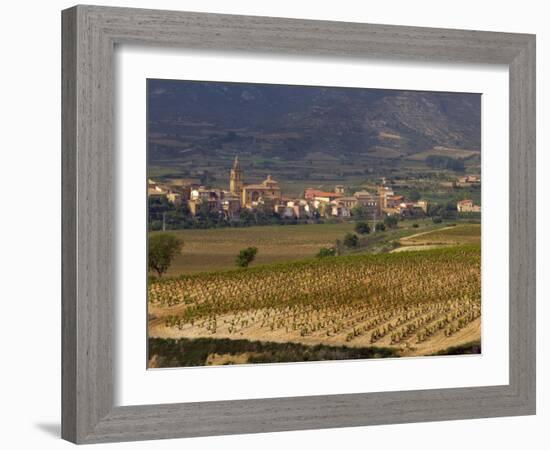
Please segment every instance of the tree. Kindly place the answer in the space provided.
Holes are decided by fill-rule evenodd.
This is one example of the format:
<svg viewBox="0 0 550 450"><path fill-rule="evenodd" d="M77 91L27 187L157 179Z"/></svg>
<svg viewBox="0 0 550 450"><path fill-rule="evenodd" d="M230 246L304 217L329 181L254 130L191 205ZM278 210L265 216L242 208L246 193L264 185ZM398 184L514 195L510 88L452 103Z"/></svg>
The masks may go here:
<svg viewBox="0 0 550 450"><path fill-rule="evenodd" d="M245 249L244 249L239 252L239 254L236 259L236 266L241 267L245 268L254 260L258 250L256 247L249 247Z"/></svg>
<svg viewBox="0 0 550 450"><path fill-rule="evenodd" d="M427 165L433 168L446 169L461 172L465 170L464 159L455 159L448 156L436 155L429 155L425 161Z"/></svg>
<svg viewBox="0 0 550 450"><path fill-rule="evenodd" d="M381 222L377 222L375 226L375 231L384 231L386 230L386 226Z"/></svg>
<svg viewBox="0 0 550 450"><path fill-rule="evenodd" d="M324 247L320 249L316 256L318 258L323 258L333 256L337 255L336 254L336 249L333 247Z"/></svg>
<svg viewBox="0 0 550 450"><path fill-rule="evenodd" d="M360 205L356 205L358 206L353 207L351 211L352 216L353 216L359 219L365 219L367 218L369 214L368 209L364 206Z"/></svg>
<svg viewBox="0 0 550 450"><path fill-rule="evenodd" d="M349 248L357 247L358 243L358 236L354 234L350 233L347 233L344 238L343 241L344 246L348 247Z"/></svg>
<svg viewBox="0 0 550 450"><path fill-rule="evenodd" d="M457 205L456 201L451 201L453 200L446 202L445 209L447 211L457 211Z"/></svg>
<svg viewBox="0 0 550 450"><path fill-rule="evenodd" d="M366 234L370 233L370 226L365 222L357 222L355 226L355 231L360 234Z"/></svg>
<svg viewBox="0 0 550 450"><path fill-rule="evenodd" d="M416 190L414 190L410 192L409 196L410 200L415 202L419 200L420 200L421 196L419 192Z"/></svg>
<svg viewBox="0 0 550 450"><path fill-rule="evenodd" d="M181 251L184 242L171 233L155 233L149 237L148 260L148 266L149 270L155 271L158 275L159 278L165 273L174 259Z"/></svg>
<svg viewBox="0 0 550 450"><path fill-rule="evenodd" d="M398 222L398 218L397 217L393 215L389 215L384 218L384 225L389 228L393 228L397 227Z"/></svg>
<svg viewBox="0 0 550 450"><path fill-rule="evenodd" d="M248 209L244 208L239 211L239 217L240 221L244 226L248 226L253 224L255 223L255 219L254 214Z"/></svg>

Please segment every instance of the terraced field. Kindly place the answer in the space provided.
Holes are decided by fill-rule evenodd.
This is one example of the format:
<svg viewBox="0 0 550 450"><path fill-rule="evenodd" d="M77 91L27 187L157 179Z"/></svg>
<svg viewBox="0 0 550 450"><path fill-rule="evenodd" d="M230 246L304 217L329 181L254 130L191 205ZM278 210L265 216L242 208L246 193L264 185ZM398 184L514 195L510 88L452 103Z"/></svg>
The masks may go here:
<svg viewBox="0 0 550 450"><path fill-rule="evenodd" d="M428 355L468 342L480 339L481 294L480 285L480 244L470 244L430 250L374 255L363 254L267 265L247 269L188 275L151 282L149 286L149 338L212 338L309 345L342 346L358 348L375 347L395 349L401 356ZM246 358L233 358L232 363L248 362ZM227 362L227 358L219 355L214 360Z"/></svg>

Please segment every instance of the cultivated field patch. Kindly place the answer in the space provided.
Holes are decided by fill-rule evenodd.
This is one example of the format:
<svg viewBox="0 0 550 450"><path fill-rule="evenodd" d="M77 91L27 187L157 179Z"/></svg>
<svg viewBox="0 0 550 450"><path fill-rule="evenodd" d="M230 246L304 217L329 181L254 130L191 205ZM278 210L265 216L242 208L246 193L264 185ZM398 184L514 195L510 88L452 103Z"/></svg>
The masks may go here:
<svg viewBox="0 0 550 450"><path fill-rule="evenodd" d="M424 161L427 157L432 156L446 156L454 158L468 158L480 154L480 152L476 150L472 150L462 149L443 147L438 146L431 149L408 156L407 159L415 161Z"/></svg>
<svg viewBox="0 0 550 450"><path fill-rule="evenodd" d="M462 245L425 251L375 255L356 255L269 265L242 270L234 270L169 278L149 284L149 338L213 338L242 339L277 343L292 342L304 345L323 345L394 348L402 355L427 355L480 338L481 293L480 286L480 245Z"/></svg>
<svg viewBox="0 0 550 450"><path fill-rule="evenodd" d="M181 230L172 232L185 242L181 255L177 256L169 270L168 275L186 274L227 269L235 267L235 257L242 248L253 246L259 249L254 265L297 260L314 256L321 247L333 245L336 239L340 239L348 232L353 232L354 224L350 223L340 223L336 224L271 226L261 226L241 228L221 228Z"/></svg>
<svg viewBox="0 0 550 450"><path fill-rule="evenodd" d="M424 246L448 245L471 244L479 244L481 240L481 225L477 224L458 224L460 225L451 226L435 230L424 232L401 238L399 242L404 246Z"/></svg>

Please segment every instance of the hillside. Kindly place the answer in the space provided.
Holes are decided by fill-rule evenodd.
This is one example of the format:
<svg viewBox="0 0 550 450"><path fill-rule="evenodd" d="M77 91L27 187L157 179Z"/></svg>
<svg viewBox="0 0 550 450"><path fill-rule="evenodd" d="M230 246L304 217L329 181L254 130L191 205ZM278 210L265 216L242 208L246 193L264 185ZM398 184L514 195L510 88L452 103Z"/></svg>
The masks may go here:
<svg viewBox="0 0 550 450"><path fill-rule="evenodd" d="M480 150L480 96L476 94L460 94L408 91L226 83L149 80L149 136L151 161L205 152L211 157L228 147L235 153L246 151L258 156L291 159L307 158L312 152L332 157L366 155L376 157L393 157L412 155L438 147L476 151Z"/></svg>

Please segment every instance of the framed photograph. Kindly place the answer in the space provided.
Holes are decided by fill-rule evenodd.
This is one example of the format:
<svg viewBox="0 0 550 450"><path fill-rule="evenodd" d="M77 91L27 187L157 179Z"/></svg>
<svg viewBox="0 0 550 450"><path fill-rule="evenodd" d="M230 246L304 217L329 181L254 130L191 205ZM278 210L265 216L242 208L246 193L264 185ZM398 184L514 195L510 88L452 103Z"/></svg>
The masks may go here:
<svg viewBox="0 0 550 450"><path fill-rule="evenodd" d="M535 39L534 35L87 6L76 6L63 12L63 299L62 436L77 444L535 414Z"/></svg>

